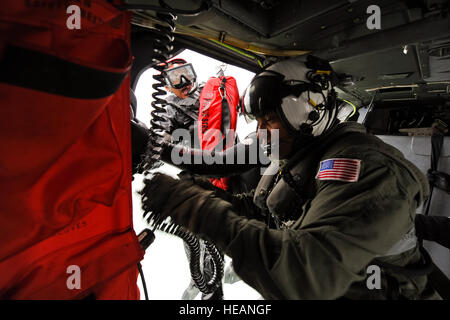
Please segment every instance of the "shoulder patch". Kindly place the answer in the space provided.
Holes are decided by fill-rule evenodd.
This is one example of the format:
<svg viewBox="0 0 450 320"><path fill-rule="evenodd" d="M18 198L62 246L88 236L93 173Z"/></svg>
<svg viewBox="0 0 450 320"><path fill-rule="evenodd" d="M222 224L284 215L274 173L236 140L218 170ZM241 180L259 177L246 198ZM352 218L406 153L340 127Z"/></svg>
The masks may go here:
<svg viewBox="0 0 450 320"><path fill-rule="evenodd" d="M316 175L316 179L321 180L334 180L346 182L354 182L358 181L360 170L361 160L357 159L341 158L332 158L320 162L320 166L318 171Z"/></svg>

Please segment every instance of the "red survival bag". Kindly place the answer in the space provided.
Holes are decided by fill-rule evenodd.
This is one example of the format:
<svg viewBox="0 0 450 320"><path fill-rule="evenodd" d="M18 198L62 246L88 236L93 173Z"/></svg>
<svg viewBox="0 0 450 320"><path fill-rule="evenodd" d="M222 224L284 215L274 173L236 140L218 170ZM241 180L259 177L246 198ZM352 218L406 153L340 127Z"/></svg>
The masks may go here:
<svg viewBox="0 0 450 320"><path fill-rule="evenodd" d="M234 144L237 121L237 105L239 101L239 94L236 81L232 76L223 77L213 77L208 80L202 90L200 96L200 100L199 115L197 124L198 128L198 134L201 148L205 150L211 150L215 148L220 144L221 149L224 150ZM211 182L216 186L226 190L228 189L228 182L226 177L219 179L211 179Z"/></svg>
<svg viewBox="0 0 450 320"><path fill-rule="evenodd" d="M73 299L89 297L100 299L139 299L137 263L144 255L132 226L129 73L132 59L129 42L130 15L118 10L105 1L95 0L72 2L81 9L81 29L69 29L66 23L70 15L66 11L70 1L28 1L6 0L0 6L0 299Z"/></svg>

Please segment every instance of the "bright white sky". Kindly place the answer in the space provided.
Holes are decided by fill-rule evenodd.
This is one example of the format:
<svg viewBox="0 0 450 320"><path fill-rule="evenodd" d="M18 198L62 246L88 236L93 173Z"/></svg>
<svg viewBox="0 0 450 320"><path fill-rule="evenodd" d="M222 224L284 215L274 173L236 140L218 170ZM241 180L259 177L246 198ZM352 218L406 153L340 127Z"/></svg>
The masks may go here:
<svg viewBox="0 0 450 320"><path fill-rule="evenodd" d="M179 300L190 282L190 273L187 259L181 239L158 231L154 243L148 248L142 264L150 300ZM140 78L135 91L138 103L137 118L149 126L153 88L151 87L154 82L152 75L156 73L153 69L148 69ZM176 57L184 59L192 64L196 72L199 82L206 82L208 78L214 76L222 62L186 49ZM225 300L251 300L260 299L260 295L242 281L231 284L223 284ZM142 217L140 196L136 192L142 189L142 175L136 175L133 184L133 205L134 227L137 233L148 227ZM255 75L251 72L228 64L225 72L225 76L232 76L236 79L240 95ZM238 117L237 134L241 140L249 133L256 130L256 121L248 125L243 117ZM159 170L172 175L176 174L179 170L166 164ZM141 299L145 299L140 278L138 284L141 291ZM227 265L232 261L226 256ZM201 299L199 294L196 299Z"/></svg>

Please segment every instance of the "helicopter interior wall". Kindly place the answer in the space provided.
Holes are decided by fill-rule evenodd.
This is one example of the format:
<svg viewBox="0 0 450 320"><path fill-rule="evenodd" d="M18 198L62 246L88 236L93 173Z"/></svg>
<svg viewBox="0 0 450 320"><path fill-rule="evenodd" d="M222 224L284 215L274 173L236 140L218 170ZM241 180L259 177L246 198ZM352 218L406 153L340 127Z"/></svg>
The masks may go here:
<svg viewBox="0 0 450 320"><path fill-rule="evenodd" d="M413 163L425 174L430 167L431 155L431 138L426 136L401 136L377 135L381 140L395 147L401 151L407 159ZM446 248L434 242L424 241L424 246L430 254L435 264L450 278L450 251ZM450 207L450 195L441 189L434 188L429 211L429 215L442 216L449 216L448 211ZM438 170L446 173L450 173L450 137L444 137L443 146L441 152L441 156L438 163ZM422 206L417 209L417 213L422 213Z"/></svg>
<svg viewBox="0 0 450 320"><path fill-rule="evenodd" d="M443 97L430 97L425 100L410 99L391 101L385 101L373 104L371 111L367 115L364 124L369 132L378 135L406 135L408 131L420 130L420 128L431 128L435 122L440 121L446 124L450 123L450 102ZM402 92L395 91L382 93L376 95L387 99L394 94L398 96L408 94L406 91ZM447 137L450 134L446 133Z"/></svg>
<svg viewBox="0 0 450 320"><path fill-rule="evenodd" d="M365 90L378 87L406 85L420 81L421 76L414 48L411 48L408 54L404 54L401 47L396 48L380 52L371 53L350 59L342 60L330 63L334 70L339 73L351 74L353 77L352 81L345 86L346 92L347 90L366 102L369 101L373 93Z"/></svg>
<svg viewBox="0 0 450 320"><path fill-rule="evenodd" d="M330 62L336 72L353 76L347 82L343 82L339 87L350 95L343 97L363 104L367 104L376 92L377 94L376 101L385 100L404 100L429 99L439 97L450 100L450 51L442 48L450 48L450 38L444 41L432 42L427 45L410 45L405 48L398 47L383 51L374 52L347 59ZM442 49L438 54L433 52L438 46Z"/></svg>

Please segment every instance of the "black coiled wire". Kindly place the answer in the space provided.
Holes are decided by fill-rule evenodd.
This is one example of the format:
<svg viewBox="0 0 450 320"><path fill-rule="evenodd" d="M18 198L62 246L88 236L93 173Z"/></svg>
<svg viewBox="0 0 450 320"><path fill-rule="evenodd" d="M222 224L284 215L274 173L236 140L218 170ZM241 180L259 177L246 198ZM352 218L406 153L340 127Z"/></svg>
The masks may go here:
<svg viewBox="0 0 450 320"><path fill-rule="evenodd" d="M209 294L214 292L220 284L223 276L224 268L224 263L221 255L217 248L211 243L205 240L206 249L211 256L212 257L213 267L212 277L207 282L202 272L200 265L200 243L198 238L183 227L170 223L164 223L160 225L159 230L172 234L179 237L184 240L189 249L190 262L189 264L191 272L191 276L197 288L204 294Z"/></svg>
<svg viewBox="0 0 450 320"><path fill-rule="evenodd" d="M171 14L156 13L157 20L161 21L161 24L155 24L156 34L154 38L153 59L154 67L159 73L153 76L155 82L152 87L154 91L152 95L153 100L151 104L153 109L151 113L149 140L143 168L145 173L161 165L160 156L162 148L161 145L163 138L165 132L170 132L170 122L165 118L166 111L164 107L167 103L163 98L166 94L164 88L166 85L163 73L166 66L164 62L168 60L173 49L172 42L175 40L173 34L175 30L175 25L174 20L177 18Z"/></svg>
<svg viewBox="0 0 450 320"><path fill-rule="evenodd" d="M151 104L153 109L151 115L148 146L147 151L141 166L143 173L147 176L150 170L157 168L161 165L162 142L164 139L164 134L171 131L171 124L165 117L166 112L165 105L168 103L162 98L167 92L163 89L166 85L163 73L165 67L165 62L169 59L173 49L172 43L174 39L175 24L176 16L169 13L157 13L156 17L162 24L155 24L156 34L154 38L153 58L154 68L160 72L152 77L156 82L152 86L154 92L152 95L153 100ZM150 212L145 204L147 199L152 196L146 192L150 179L143 179L146 186L141 192L144 213L144 217L148 214L147 222L153 227L153 231L157 229L179 237L185 241L189 248L190 264L191 277L199 290L204 294L209 294L215 291L220 284L223 276L224 264L223 258L214 244L205 241L206 249L212 257L213 272L210 280L206 281L200 267L200 243L198 238L184 228L172 222L164 222L158 213Z"/></svg>

